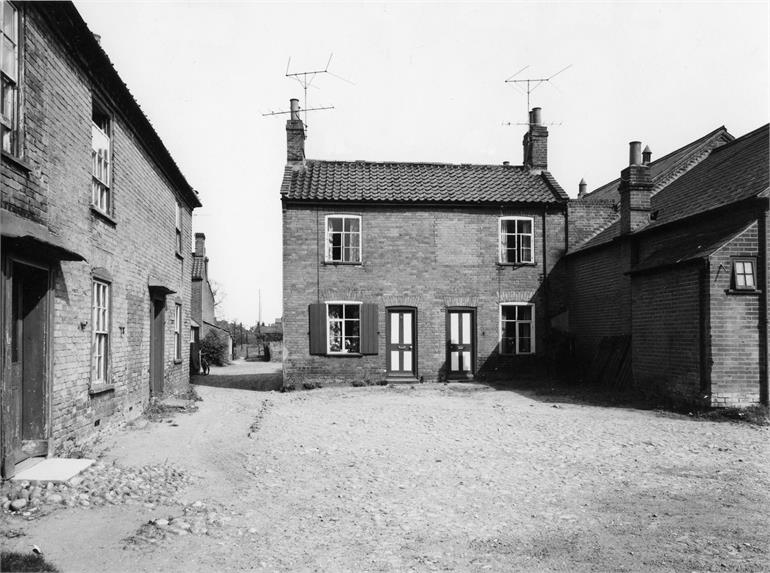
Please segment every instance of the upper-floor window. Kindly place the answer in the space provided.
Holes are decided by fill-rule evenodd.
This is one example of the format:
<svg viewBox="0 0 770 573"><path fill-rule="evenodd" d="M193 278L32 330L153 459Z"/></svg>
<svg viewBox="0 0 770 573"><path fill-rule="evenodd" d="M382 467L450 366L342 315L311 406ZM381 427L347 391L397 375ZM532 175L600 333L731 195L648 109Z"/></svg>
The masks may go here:
<svg viewBox="0 0 770 573"><path fill-rule="evenodd" d="M504 355L525 354L532 354L534 350L534 305L527 303L511 303L500 305L500 354Z"/></svg>
<svg viewBox="0 0 770 573"><path fill-rule="evenodd" d="M182 305L178 303L175 304L174 327L174 356L176 361L180 361L182 358L182 338L181 334L182 322Z"/></svg>
<svg viewBox="0 0 770 573"><path fill-rule="evenodd" d="M2 24L2 32L0 36L0 128L2 143L2 150L15 155L20 155L19 96L18 82L19 78L19 44L20 30L18 9L11 3L3 0L0 4L0 20Z"/></svg>
<svg viewBox="0 0 770 573"><path fill-rule="evenodd" d="M326 262L361 263L361 217L349 215L327 215L326 220Z"/></svg>
<svg viewBox="0 0 770 573"><path fill-rule="evenodd" d="M110 330L109 326L110 316L110 284L99 280L94 280L92 284L92 383L108 383L109 347Z"/></svg>
<svg viewBox="0 0 770 573"><path fill-rule="evenodd" d="M733 282L735 290L756 290L755 259L749 258L742 258L733 261Z"/></svg>
<svg viewBox="0 0 770 573"><path fill-rule="evenodd" d="M530 217L501 217L499 220L499 263L507 264L534 263L533 242L533 219Z"/></svg>
<svg viewBox="0 0 770 573"><path fill-rule="evenodd" d="M108 115L94 108L92 115L92 205L109 216L112 211L111 180L111 123Z"/></svg>
<svg viewBox="0 0 770 573"><path fill-rule="evenodd" d="M182 255L182 208L180 204L176 202L175 206L175 210L176 244L175 242L176 253Z"/></svg>

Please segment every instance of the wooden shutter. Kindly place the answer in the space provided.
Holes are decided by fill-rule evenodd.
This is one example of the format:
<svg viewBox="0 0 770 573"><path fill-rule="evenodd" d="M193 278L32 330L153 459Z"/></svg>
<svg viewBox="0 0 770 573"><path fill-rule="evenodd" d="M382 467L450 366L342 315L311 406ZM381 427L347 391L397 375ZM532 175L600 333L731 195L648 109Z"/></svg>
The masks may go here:
<svg viewBox="0 0 770 573"><path fill-rule="evenodd" d="M374 355L378 354L379 345L378 320L378 308L376 304L361 304L361 323L360 327L361 331L361 353L364 354Z"/></svg>
<svg viewBox="0 0 770 573"><path fill-rule="evenodd" d="M326 303L315 303L309 305L308 309L309 319L309 331L310 355L322 355L327 353L327 328L326 307Z"/></svg>

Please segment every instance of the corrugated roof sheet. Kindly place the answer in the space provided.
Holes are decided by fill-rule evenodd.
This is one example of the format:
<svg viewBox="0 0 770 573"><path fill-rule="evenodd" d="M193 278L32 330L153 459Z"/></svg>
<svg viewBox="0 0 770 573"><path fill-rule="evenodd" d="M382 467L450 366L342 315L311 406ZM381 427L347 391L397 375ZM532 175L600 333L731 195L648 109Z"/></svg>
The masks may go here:
<svg viewBox="0 0 770 573"><path fill-rule="evenodd" d="M520 166L422 163L306 160L304 165L286 167L281 193L285 199L295 201L407 202L430 203L493 203L510 202L555 203L566 202L569 198L548 171L537 175Z"/></svg>

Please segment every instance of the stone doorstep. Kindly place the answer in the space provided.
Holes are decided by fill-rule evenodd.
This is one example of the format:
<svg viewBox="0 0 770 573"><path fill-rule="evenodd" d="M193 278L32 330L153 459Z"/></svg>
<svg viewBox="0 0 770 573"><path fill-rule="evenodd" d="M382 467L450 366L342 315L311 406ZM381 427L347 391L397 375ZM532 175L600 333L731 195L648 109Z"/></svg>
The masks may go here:
<svg viewBox="0 0 770 573"><path fill-rule="evenodd" d="M36 481L65 482L79 474L92 465L94 460L88 459L51 458L47 459L36 458L39 462L31 464L25 467L19 463L20 469L11 480L14 481Z"/></svg>

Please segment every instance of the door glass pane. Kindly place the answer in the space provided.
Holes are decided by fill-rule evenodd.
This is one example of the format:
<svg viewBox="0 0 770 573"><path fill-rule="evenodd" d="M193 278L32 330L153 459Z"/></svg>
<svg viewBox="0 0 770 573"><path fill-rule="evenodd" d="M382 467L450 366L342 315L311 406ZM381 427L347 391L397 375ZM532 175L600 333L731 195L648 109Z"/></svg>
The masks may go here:
<svg viewBox="0 0 770 573"><path fill-rule="evenodd" d="M390 342L393 344L399 344L399 313L390 313L390 330L391 328Z"/></svg>
<svg viewBox="0 0 770 573"><path fill-rule="evenodd" d="M403 353L403 365L402 370L405 371L411 371L412 369L412 352L410 351L406 351L404 352Z"/></svg>
<svg viewBox="0 0 770 573"><path fill-rule="evenodd" d="M463 370L466 371L471 371L471 353L466 351L467 352L463 352Z"/></svg>
<svg viewBox="0 0 770 573"><path fill-rule="evenodd" d="M403 344L412 344L412 315L409 311L403 314ZM406 370L411 369L409 368L405 368Z"/></svg>
<svg viewBox="0 0 770 573"><path fill-rule="evenodd" d="M450 313L450 344L459 344L459 317L458 313Z"/></svg>
<svg viewBox="0 0 770 573"><path fill-rule="evenodd" d="M459 371L459 352L450 352L450 370L453 371Z"/></svg>
<svg viewBox="0 0 770 573"><path fill-rule="evenodd" d="M390 366L392 371L398 371L399 369L399 352L395 350L394 350L392 351L391 352L391 362Z"/></svg>
<svg viewBox="0 0 770 573"><path fill-rule="evenodd" d="M462 313L462 344L471 344L471 313Z"/></svg>

